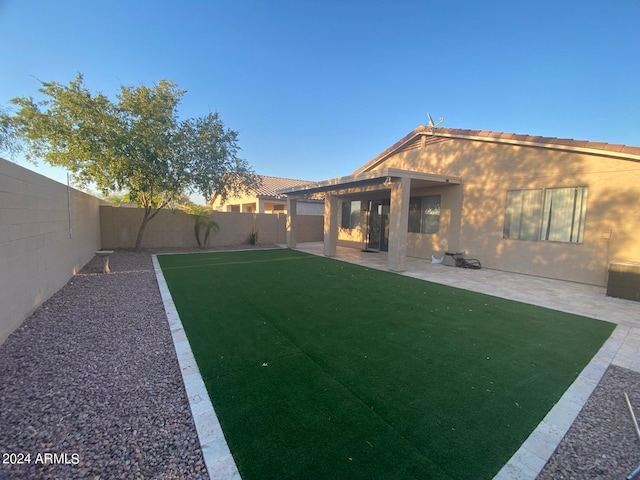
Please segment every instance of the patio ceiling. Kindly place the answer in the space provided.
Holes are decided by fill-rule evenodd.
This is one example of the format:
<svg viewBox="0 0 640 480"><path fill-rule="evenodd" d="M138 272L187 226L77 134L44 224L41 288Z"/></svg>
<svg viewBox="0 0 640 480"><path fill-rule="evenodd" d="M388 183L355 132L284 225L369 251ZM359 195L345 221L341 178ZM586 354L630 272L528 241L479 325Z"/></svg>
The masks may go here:
<svg viewBox="0 0 640 480"><path fill-rule="evenodd" d="M336 178L308 184L278 190L278 193L290 196L300 196L315 193L336 191L363 187L378 186L384 188L392 181L398 179L407 178L411 179L411 184L412 188L421 188L445 185L456 185L462 182L461 177L426 173L392 168L387 168L355 175Z"/></svg>

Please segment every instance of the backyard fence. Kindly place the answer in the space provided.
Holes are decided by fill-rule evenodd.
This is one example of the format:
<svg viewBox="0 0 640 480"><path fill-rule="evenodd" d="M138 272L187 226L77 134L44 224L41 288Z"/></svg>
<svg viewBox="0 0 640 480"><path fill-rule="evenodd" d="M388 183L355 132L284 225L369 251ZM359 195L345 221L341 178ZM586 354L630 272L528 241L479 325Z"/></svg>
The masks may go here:
<svg viewBox="0 0 640 480"><path fill-rule="evenodd" d="M58 290L94 256L94 252L101 247L99 216L99 199L74 189L4 159L0 159L0 344L42 303Z"/></svg>
<svg viewBox="0 0 640 480"><path fill-rule="evenodd" d="M138 208L114 207L99 199L0 158L0 345L41 304L66 284L68 280L93 258L95 251L104 248L133 248L144 211ZM253 241L259 244L281 244L286 242L286 216L282 214L261 214L216 212L213 217L219 228L211 232L208 246L213 247L247 244ZM142 248L183 247L192 248L198 246L194 231L195 217L180 211L162 210L147 226L143 240ZM323 241L323 216L301 215L297 217L297 242Z"/></svg>
<svg viewBox="0 0 640 480"><path fill-rule="evenodd" d="M214 212L213 217L219 228L210 234L208 246L213 247L247 244L255 240L259 244L286 244L286 214L269 214L226 212ZM194 229L196 217L178 210L162 210L147 224L142 244L143 248L159 248L163 247L186 248L198 247ZM102 205L100 209L100 222L103 248L133 248L144 213L143 209L107 206ZM315 215L298 215L296 224L297 242L323 241L323 216ZM200 235L202 241L204 235L202 231Z"/></svg>

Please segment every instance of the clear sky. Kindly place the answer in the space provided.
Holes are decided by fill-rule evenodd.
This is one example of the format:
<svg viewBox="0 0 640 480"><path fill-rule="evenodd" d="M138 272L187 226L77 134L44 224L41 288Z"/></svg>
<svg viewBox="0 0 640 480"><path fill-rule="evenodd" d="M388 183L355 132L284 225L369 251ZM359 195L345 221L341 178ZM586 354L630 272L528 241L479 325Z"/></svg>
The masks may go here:
<svg viewBox="0 0 640 480"><path fill-rule="evenodd" d="M147 0L0 0L0 105L7 108L11 97L37 94L38 79L67 83L82 71L87 88L113 97L120 85L152 84L160 79L171 79L187 90L180 108L181 118L198 117L217 110L228 127L240 132L241 155L261 174L315 180L346 176L427 120L426 113L444 118L443 127L476 129L587 140L640 146L640 0L628 0L450 1L271 0L181 1ZM65 182L65 176L41 165L36 170Z"/></svg>

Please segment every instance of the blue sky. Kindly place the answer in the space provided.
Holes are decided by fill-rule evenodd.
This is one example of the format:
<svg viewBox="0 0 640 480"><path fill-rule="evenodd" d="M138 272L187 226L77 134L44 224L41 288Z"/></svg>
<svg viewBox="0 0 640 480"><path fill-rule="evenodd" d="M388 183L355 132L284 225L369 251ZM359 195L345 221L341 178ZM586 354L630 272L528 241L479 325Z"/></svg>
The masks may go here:
<svg viewBox="0 0 640 480"><path fill-rule="evenodd" d="M228 127L240 131L241 155L261 174L313 180L321 180L349 174L427 120L426 113L445 118L442 126L569 138L640 146L640 0L627 0L443 2L416 1L302 0L225 1L49 0L0 0L0 105L8 108L11 97L37 94L38 79L66 83L82 71L87 88L113 96L121 85L152 84L161 78L173 80L187 90L180 108L181 118L198 117L217 110ZM64 173L39 165L36 170L64 182Z"/></svg>

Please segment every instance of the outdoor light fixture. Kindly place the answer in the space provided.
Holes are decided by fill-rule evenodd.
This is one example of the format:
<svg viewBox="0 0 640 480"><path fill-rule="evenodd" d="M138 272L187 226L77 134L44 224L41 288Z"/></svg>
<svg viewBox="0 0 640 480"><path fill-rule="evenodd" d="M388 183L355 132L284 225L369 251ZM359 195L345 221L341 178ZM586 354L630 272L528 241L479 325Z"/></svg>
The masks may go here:
<svg viewBox="0 0 640 480"><path fill-rule="evenodd" d="M383 184L385 186L387 186L391 184L391 177L389 176L387 176Z"/></svg>

